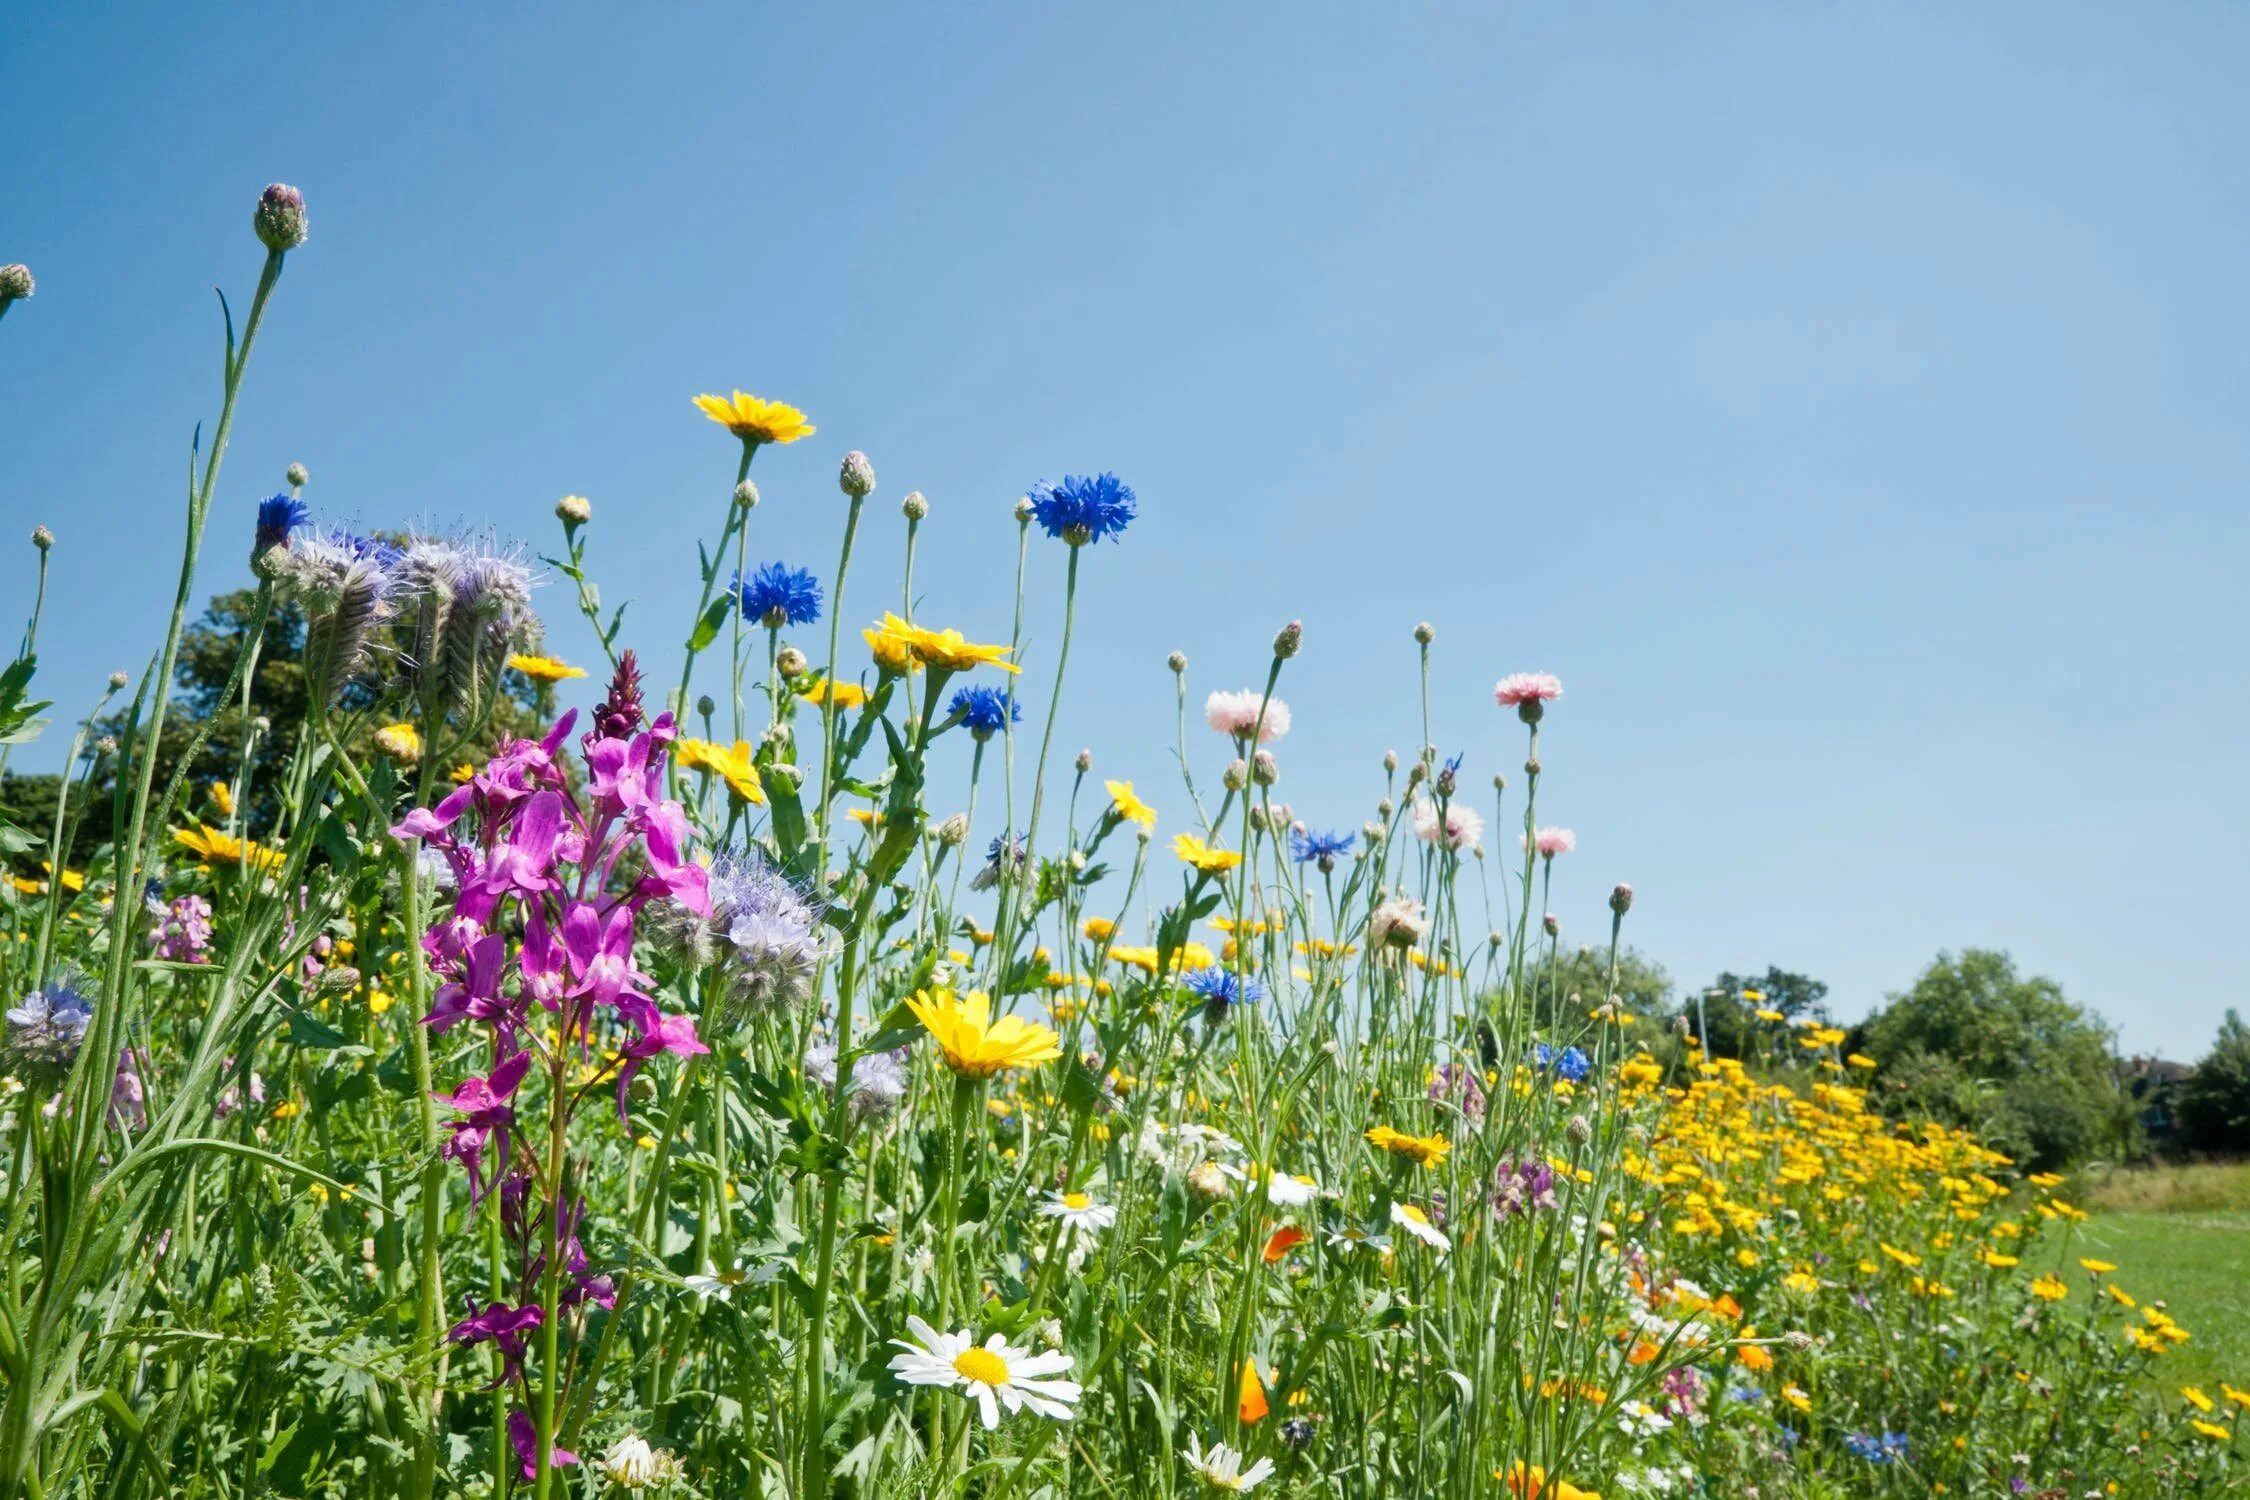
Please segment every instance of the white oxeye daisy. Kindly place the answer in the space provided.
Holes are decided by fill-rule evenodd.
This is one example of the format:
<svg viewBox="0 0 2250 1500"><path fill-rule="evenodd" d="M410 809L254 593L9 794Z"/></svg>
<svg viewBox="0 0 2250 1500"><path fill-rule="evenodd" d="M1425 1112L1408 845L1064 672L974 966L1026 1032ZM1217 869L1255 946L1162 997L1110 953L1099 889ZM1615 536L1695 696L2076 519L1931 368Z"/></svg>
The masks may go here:
<svg viewBox="0 0 2250 1500"><path fill-rule="evenodd" d="M1281 1207L1298 1207L1311 1203L1319 1196L1320 1190L1316 1181L1310 1176L1285 1174L1277 1171L1267 1173L1265 1186L1269 1203Z"/></svg>
<svg viewBox="0 0 2250 1500"><path fill-rule="evenodd" d="M712 1270L685 1275L683 1284L700 1297L729 1301L734 1291L748 1281L746 1263L738 1262L732 1269Z"/></svg>
<svg viewBox="0 0 2250 1500"><path fill-rule="evenodd" d="M1391 1222L1418 1240L1443 1254L1451 1250L1450 1238L1434 1226L1425 1211L1412 1204L1394 1201L1390 1210Z"/></svg>
<svg viewBox="0 0 2250 1500"><path fill-rule="evenodd" d="M1099 1203L1083 1192L1055 1193L1051 1191L1037 1207L1041 1215L1062 1220L1072 1229L1091 1235L1109 1227L1116 1221L1118 1211L1114 1206Z"/></svg>
<svg viewBox="0 0 2250 1500"><path fill-rule="evenodd" d="M606 1477L627 1491L670 1483L680 1477L682 1466L677 1458L665 1450L654 1449L638 1435L629 1435L610 1446L600 1457L597 1466Z"/></svg>
<svg viewBox="0 0 2250 1500"><path fill-rule="evenodd" d="M1253 1489L1272 1474L1274 1466L1270 1459L1261 1458L1246 1470L1241 1467L1244 1455L1222 1442L1214 1443L1208 1451L1201 1450L1197 1436L1191 1433L1182 1456L1210 1489L1223 1492L1238 1493Z"/></svg>
<svg viewBox="0 0 2250 1500"><path fill-rule="evenodd" d="M889 1368L904 1384L958 1388L978 1403L984 1428L996 1429L1002 1403L1011 1413L1025 1408L1056 1421L1069 1420L1082 1389L1075 1381L1055 1378L1073 1367L1073 1357L1061 1352L1035 1353L1010 1347L1001 1334L994 1334L978 1347L973 1331L941 1333L919 1317L911 1314L906 1321L914 1339L893 1339L893 1344L906 1351L890 1359Z"/></svg>

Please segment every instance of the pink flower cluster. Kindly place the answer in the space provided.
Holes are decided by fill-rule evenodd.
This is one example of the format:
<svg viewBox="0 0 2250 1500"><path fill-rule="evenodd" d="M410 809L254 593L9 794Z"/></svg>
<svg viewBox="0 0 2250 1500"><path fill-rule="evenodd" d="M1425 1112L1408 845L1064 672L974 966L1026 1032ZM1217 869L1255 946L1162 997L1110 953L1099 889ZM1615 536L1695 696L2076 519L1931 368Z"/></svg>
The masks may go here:
<svg viewBox="0 0 2250 1500"><path fill-rule="evenodd" d="M202 895L187 894L161 906L151 901L153 924L152 936L158 959L175 962L199 962L207 956L213 931L211 906Z"/></svg>
<svg viewBox="0 0 2250 1500"><path fill-rule="evenodd" d="M616 1102L622 1120L632 1076L654 1056L706 1052L692 1017L662 1013L633 959L636 918L649 901L670 900L702 916L709 912L706 870L688 857L689 828L683 808L662 796L666 754L675 732L669 714L637 734L638 713L608 718L581 742L586 783L574 793L556 758L576 716L567 713L541 741L515 740L435 808L411 810L391 833L434 850L451 876L452 906L431 925L424 943L440 985L423 1023L441 1034L468 1020L490 1028L493 1065L434 1097L455 1114L442 1154L464 1166L476 1205L495 1194L512 1255L515 1300L477 1307L449 1333L462 1346L493 1341L503 1354L504 1383L524 1384L524 1341L545 1319L541 1293L551 1256L564 1267L558 1311L615 1303L610 1277L592 1275L577 1233L586 1205L545 1180L541 1152L517 1145L519 1091L534 1072L546 1079L545 1108L571 1110L568 1069L588 1053L598 1032L617 1065ZM507 1425L527 1478L535 1471L536 1425L520 1410ZM556 1018L551 1032L532 1024L534 1006ZM553 1448L555 1464L575 1457Z"/></svg>

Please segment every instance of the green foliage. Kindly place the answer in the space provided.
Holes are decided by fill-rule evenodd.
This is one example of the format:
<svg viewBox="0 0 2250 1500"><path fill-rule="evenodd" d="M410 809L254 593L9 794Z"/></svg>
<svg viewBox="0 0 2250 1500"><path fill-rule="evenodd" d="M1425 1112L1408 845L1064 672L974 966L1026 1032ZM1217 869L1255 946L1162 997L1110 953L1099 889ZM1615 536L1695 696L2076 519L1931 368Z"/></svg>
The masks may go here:
<svg viewBox="0 0 2250 1500"><path fill-rule="evenodd" d="M1760 1009L1781 1013L1791 1024L1805 1018L1825 1022L1829 1016L1824 1002L1829 986L1817 979L1770 965L1761 977L1722 971L1701 994L1690 1001L1685 1012L1696 1020L1705 1045L1713 1056L1752 1057L1770 1035L1769 1023L1758 1021L1755 1012Z"/></svg>
<svg viewBox="0 0 2250 1500"><path fill-rule="evenodd" d="M2250 1152L2250 1029L2233 1009L2228 1010L2211 1050L2180 1088L2178 1104L2184 1143L2194 1150L2231 1153Z"/></svg>
<svg viewBox="0 0 2250 1500"><path fill-rule="evenodd" d="M2020 976L2009 954L1968 948L1958 956L1941 953L1911 987L1862 1022L1852 1045L1879 1060L1876 1095L1894 1115L1932 1118L1970 1129L2029 1169L2049 1170L2096 1157L2129 1154L2138 1142L2132 1106L2119 1086L2111 1031L2097 1017L2068 999L2053 979Z"/></svg>

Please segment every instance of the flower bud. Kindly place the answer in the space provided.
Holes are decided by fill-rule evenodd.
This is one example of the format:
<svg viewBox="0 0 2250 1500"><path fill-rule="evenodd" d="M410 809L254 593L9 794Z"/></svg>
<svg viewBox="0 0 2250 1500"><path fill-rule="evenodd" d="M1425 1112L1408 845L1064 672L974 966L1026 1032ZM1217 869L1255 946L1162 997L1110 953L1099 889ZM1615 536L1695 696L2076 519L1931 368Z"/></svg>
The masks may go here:
<svg viewBox="0 0 2250 1500"><path fill-rule="evenodd" d="M1303 634L1302 621L1292 620L1280 630L1274 640L1273 653L1276 659L1286 660L1294 657L1300 651Z"/></svg>
<svg viewBox="0 0 2250 1500"><path fill-rule="evenodd" d="M309 472L305 465L300 462L293 462L285 469L285 482L294 489L300 489L309 483Z"/></svg>
<svg viewBox="0 0 2250 1500"><path fill-rule="evenodd" d="M363 977L358 969L347 965L333 965L323 970L316 983L316 988L320 993L329 994L345 993L358 987Z"/></svg>
<svg viewBox="0 0 2250 1500"><path fill-rule="evenodd" d="M1033 518L1036 512L1036 508L1032 500L1027 495L1016 502L1013 509L1013 514L1020 524L1028 524Z"/></svg>
<svg viewBox="0 0 2250 1500"><path fill-rule="evenodd" d="M790 762L777 761L760 769L761 779L793 790L801 786L804 775L800 768Z"/></svg>
<svg viewBox="0 0 2250 1500"><path fill-rule="evenodd" d="M1493 787L1496 792L1504 792L1506 787L1506 780L1503 772L1495 772L1493 779Z"/></svg>
<svg viewBox="0 0 2250 1500"><path fill-rule="evenodd" d="M1574 1113L1566 1120L1565 1131L1568 1138L1575 1144L1583 1146L1589 1143L1593 1134L1592 1126L1585 1115Z"/></svg>
<svg viewBox="0 0 2250 1500"><path fill-rule="evenodd" d="M1541 773L1542 767L1540 762L1535 756L1527 759L1524 765L1525 774L1529 777L1535 778Z"/></svg>
<svg viewBox="0 0 2250 1500"><path fill-rule="evenodd" d="M127 673L121 670L112 672L107 679L109 686L113 691L123 689L129 680Z"/></svg>
<svg viewBox="0 0 2250 1500"><path fill-rule="evenodd" d="M871 463L866 455L858 450L852 450L845 455L840 465L838 482L843 493L856 499L863 498L874 490L876 482Z"/></svg>
<svg viewBox="0 0 2250 1500"><path fill-rule="evenodd" d="M1377 811L1380 818L1386 823L1390 820L1396 810L1394 802L1389 798L1384 798L1377 803Z"/></svg>
<svg viewBox="0 0 2250 1500"><path fill-rule="evenodd" d="M49 551L54 544L54 534L45 525L36 525L31 532L31 543L42 553Z"/></svg>
<svg viewBox="0 0 2250 1500"><path fill-rule="evenodd" d="M1418 785L1428 776L1428 763L1423 761L1418 761L1409 769L1408 778L1408 785L1410 790Z"/></svg>
<svg viewBox="0 0 2250 1500"><path fill-rule="evenodd" d="M1175 650L1167 656L1167 666L1176 674L1183 674L1188 664L1188 659L1185 653Z"/></svg>
<svg viewBox="0 0 2250 1500"><path fill-rule="evenodd" d="M746 477L736 485L733 492L733 504L744 510L754 509L760 502L760 493L755 483Z"/></svg>
<svg viewBox="0 0 2250 1500"><path fill-rule="evenodd" d="M1609 900L1610 909L1617 915L1622 916L1630 909L1633 901L1633 888L1628 884L1620 883L1614 887Z"/></svg>
<svg viewBox="0 0 2250 1500"><path fill-rule="evenodd" d="M776 669L785 678L793 679L805 673L810 665L805 655L800 649L793 647L782 648L776 658Z"/></svg>
<svg viewBox="0 0 2250 1500"><path fill-rule="evenodd" d="M94 748L97 754L103 756L114 755L118 748L118 741L114 736L105 735L96 740Z"/></svg>
<svg viewBox="0 0 2250 1500"><path fill-rule="evenodd" d="M1093 757L1090 749L1082 749L1076 756L1074 764L1078 773L1084 774L1090 771L1093 765Z"/></svg>
<svg viewBox="0 0 2250 1500"><path fill-rule="evenodd" d="M254 229L261 242L274 253L283 253L301 246L309 235L304 197L299 190L286 184L273 183L264 190L254 213Z"/></svg>
<svg viewBox="0 0 2250 1500"><path fill-rule="evenodd" d="M970 826L967 814L958 812L942 820L935 829L936 840L941 846L950 848L962 846L966 841Z"/></svg>
<svg viewBox="0 0 2250 1500"><path fill-rule="evenodd" d="M715 713L716 703L709 693L698 696L696 704L696 710L699 716L708 719Z"/></svg>
<svg viewBox="0 0 2250 1500"><path fill-rule="evenodd" d="M1434 787L1438 795L1450 798L1456 793L1458 781L1457 768L1450 764L1441 765L1434 782Z"/></svg>
<svg viewBox="0 0 2250 1500"><path fill-rule="evenodd" d="M1802 1352L1810 1351L1816 1348L1818 1341L1814 1336L1804 1331L1791 1329L1783 1333L1783 1341L1790 1349Z"/></svg>
<svg viewBox="0 0 2250 1500"><path fill-rule="evenodd" d="M1382 762L1386 774L1395 774L1399 764L1399 760L1395 750L1386 750Z"/></svg>
<svg viewBox="0 0 2250 1500"><path fill-rule="evenodd" d="M587 524L591 515L590 501L583 496L567 495L556 501L555 513L567 528L573 528Z"/></svg>
<svg viewBox="0 0 2250 1500"><path fill-rule="evenodd" d="M919 490L908 492L901 502L902 513L908 521L917 522L926 518L929 512L929 505L924 495Z"/></svg>
<svg viewBox="0 0 2250 1500"><path fill-rule="evenodd" d="M1227 1177L1216 1162L1204 1161L1191 1170L1188 1176L1188 1186L1195 1195L1207 1201L1214 1202L1225 1198L1229 1195L1230 1187Z"/></svg>
<svg viewBox="0 0 2250 1500"><path fill-rule="evenodd" d="M35 290L35 279L27 265L19 262L0 266L0 305L17 300L29 299Z"/></svg>
<svg viewBox="0 0 2250 1500"><path fill-rule="evenodd" d="M1559 918L1552 912L1544 914L1542 925L1545 931L1550 937L1559 935Z"/></svg>
<svg viewBox="0 0 2250 1500"><path fill-rule="evenodd" d="M1279 774L1277 761L1271 752L1262 749L1255 752L1252 761L1252 778L1259 786L1270 787L1278 781Z"/></svg>
<svg viewBox="0 0 2250 1500"><path fill-rule="evenodd" d="M1434 641L1435 633L1434 626L1429 622L1425 621L1417 624L1413 632L1414 638L1418 644L1426 647Z"/></svg>
<svg viewBox="0 0 2250 1500"><path fill-rule="evenodd" d="M261 736L270 732L272 727L271 721L268 716L262 714L252 717L250 725L252 732Z"/></svg>
<svg viewBox="0 0 2250 1500"><path fill-rule="evenodd" d="M1239 792L1248 784L1249 770L1245 761L1238 758L1229 763L1222 774L1222 786L1228 791Z"/></svg>
<svg viewBox="0 0 2250 1500"><path fill-rule="evenodd" d="M1371 849L1381 844L1386 836L1386 829L1383 822L1369 821L1362 826L1362 838L1366 845Z"/></svg>

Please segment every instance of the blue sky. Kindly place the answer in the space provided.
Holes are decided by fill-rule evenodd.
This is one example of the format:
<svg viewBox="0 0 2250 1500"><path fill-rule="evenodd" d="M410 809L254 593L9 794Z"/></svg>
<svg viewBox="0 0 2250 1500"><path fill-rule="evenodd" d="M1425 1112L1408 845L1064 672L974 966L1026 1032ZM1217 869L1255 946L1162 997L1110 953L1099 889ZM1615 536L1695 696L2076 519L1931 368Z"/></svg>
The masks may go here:
<svg viewBox="0 0 2250 1500"><path fill-rule="evenodd" d="M242 302L257 271L250 204L277 177L307 191L313 238L289 263L236 425L204 584L241 583L252 507L300 459L322 514L363 523L483 521L551 547L557 495L592 497L595 572L635 643L669 662L685 629L695 538L715 531L734 452L687 399L738 386L806 407L819 435L761 456L752 555L833 569L841 451L869 451L881 480L847 594L851 625L897 601L903 492L928 493L920 616L1005 639L1016 498L1034 478L1108 467L1139 489L1143 519L1088 563L1060 742L1151 791L1178 827L1168 650L1187 651L1195 693L1257 681L1276 625L1305 620L1281 790L1313 822L1354 826L1378 794L1382 750L1417 739L1414 623L1435 622L1436 738L1480 780L1521 760L1520 729L1488 697L1504 671L1551 669L1568 685L1546 733L1544 807L1580 833L1553 900L1570 938L1595 939L1612 881L1639 888L1627 935L1687 984L1772 962L1818 974L1855 1016L1945 947L2001 945L2113 1019L2127 1048L2196 1056L2242 988L2232 943L2250 860L2242 577L2250 555L2250 347L2247 12L2224 5L1809 6L761 7L53 8L12 18L0 50L0 259L31 263L40 291L0 324L0 514L59 533L42 684L69 708L147 658L170 602L187 438L217 404L216 281ZM1061 548L1036 550L1028 692L1042 703L1059 622ZM7 542L0 594L12 616L29 596L30 548ZM553 645L579 659L595 646L552 591Z"/></svg>

